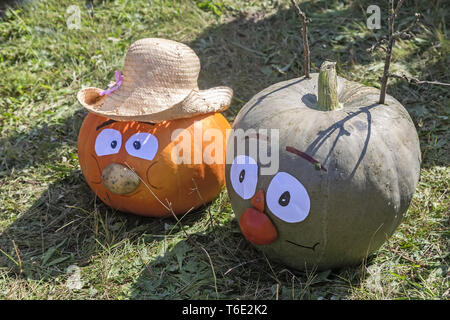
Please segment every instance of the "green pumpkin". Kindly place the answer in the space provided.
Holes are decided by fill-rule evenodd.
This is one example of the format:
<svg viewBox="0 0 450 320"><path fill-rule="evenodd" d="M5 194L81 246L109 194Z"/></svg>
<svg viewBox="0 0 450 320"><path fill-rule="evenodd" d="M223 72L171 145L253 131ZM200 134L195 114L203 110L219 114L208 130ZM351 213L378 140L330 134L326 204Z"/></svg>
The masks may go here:
<svg viewBox="0 0 450 320"><path fill-rule="evenodd" d="M226 175L226 184L233 209L244 236L270 258L297 269L326 269L358 264L383 244L393 233L401 221L409 206L419 179L421 155L417 132L407 111L396 99L387 95L385 105L378 104L379 90L356 83L336 76L334 64L325 62L319 74L311 74L311 78L298 78L274 84L257 94L241 109L234 122L233 129L279 129L279 145L274 149L274 136L261 134L246 137L247 149L240 154L236 143L230 143L234 136L230 136L227 148L227 158ZM249 143L255 140L267 140L272 149L268 153L279 153L279 170L271 174L261 174L263 168L268 166L257 159L249 158Z"/></svg>

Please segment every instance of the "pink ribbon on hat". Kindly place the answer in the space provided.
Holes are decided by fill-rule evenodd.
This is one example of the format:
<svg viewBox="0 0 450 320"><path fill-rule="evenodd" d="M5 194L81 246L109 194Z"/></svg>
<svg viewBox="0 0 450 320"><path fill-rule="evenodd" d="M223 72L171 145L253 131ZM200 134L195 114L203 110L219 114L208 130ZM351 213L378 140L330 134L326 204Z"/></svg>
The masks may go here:
<svg viewBox="0 0 450 320"><path fill-rule="evenodd" d="M115 71L115 83L111 84L108 85L108 89L104 90L99 93L100 96L107 95L109 95L118 89L122 84L123 80L123 76L120 71Z"/></svg>

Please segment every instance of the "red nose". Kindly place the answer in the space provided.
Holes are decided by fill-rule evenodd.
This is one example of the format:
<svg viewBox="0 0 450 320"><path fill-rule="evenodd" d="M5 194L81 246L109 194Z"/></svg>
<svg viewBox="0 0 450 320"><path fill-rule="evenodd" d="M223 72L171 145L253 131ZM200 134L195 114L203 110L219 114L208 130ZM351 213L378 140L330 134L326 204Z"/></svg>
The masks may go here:
<svg viewBox="0 0 450 320"><path fill-rule="evenodd" d="M259 190L252 199L251 201L254 208L249 208L245 210L240 219L240 227L243 234L246 239L255 244L262 245L266 245L271 243L277 239L278 235L277 230L267 215L263 213L265 204L264 197L264 192L261 190Z"/></svg>

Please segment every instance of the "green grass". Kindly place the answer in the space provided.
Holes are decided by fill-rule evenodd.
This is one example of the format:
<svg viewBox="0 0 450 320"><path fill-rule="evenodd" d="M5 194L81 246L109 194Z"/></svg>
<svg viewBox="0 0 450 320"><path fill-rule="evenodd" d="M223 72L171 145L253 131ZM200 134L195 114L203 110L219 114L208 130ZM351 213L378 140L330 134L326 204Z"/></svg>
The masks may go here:
<svg viewBox="0 0 450 320"><path fill-rule="evenodd" d="M114 211L97 200L85 182L78 165L76 144L78 131L86 113L76 99L76 92L84 85L103 87L113 78L114 70L121 69L126 50L133 41L146 37L164 37L183 42L191 46L201 58L202 70L199 82L201 89L221 84L233 87L235 94L231 108L224 113L231 122L239 110L250 97L270 84L303 74L299 23L288 1L124 1L104 1L46 0L0 8L0 208L0 299L167 299L171 298L288 299L450 299L449 274L449 118L450 108L448 87L409 85L398 80L389 81L388 91L405 105L415 122L420 138L423 161L420 181L413 201L404 221L390 240L361 266L318 273L295 271L269 261L242 238L225 191L207 207L185 216L182 220L141 218ZM371 1L303 1L301 6L313 22L309 25L313 72L325 58L338 60L338 74L349 79L376 86L383 67L383 51L369 55L366 51L375 39L386 33L385 16L381 16L383 29L373 32L365 27L365 9ZM406 2L397 21L405 26L414 19L413 12L420 11L423 16L415 37L398 42L395 48L392 69L421 79L449 82L450 47L447 30L450 10L448 2L436 0L422 1ZM69 30L66 25L67 7L76 3L81 8L81 30ZM70 265L77 265L82 283L81 288L69 288L68 283L75 275L67 271ZM385 1L378 1L385 13Z"/></svg>

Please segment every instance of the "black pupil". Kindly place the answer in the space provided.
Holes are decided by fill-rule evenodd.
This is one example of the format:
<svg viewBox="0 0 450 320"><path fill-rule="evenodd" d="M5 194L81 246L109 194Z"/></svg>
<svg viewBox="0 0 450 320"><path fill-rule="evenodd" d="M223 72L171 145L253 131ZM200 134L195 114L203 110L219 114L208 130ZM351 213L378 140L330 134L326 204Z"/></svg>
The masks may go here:
<svg viewBox="0 0 450 320"><path fill-rule="evenodd" d="M111 143L111 148L114 149L115 149L117 145L117 141L115 140L114 139Z"/></svg>
<svg viewBox="0 0 450 320"><path fill-rule="evenodd" d="M141 147L141 143L138 141L134 141L133 145L136 150L139 150Z"/></svg>
<svg viewBox="0 0 450 320"><path fill-rule="evenodd" d="M290 200L290 193L287 191L286 191L280 196L279 200L279 204L284 207L288 205Z"/></svg>
<svg viewBox="0 0 450 320"><path fill-rule="evenodd" d="M240 173L239 178L239 182L242 183L245 177L245 170L243 169Z"/></svg>

